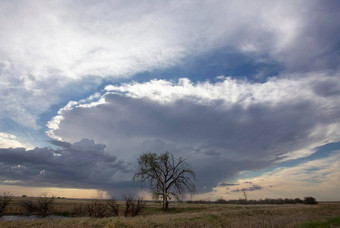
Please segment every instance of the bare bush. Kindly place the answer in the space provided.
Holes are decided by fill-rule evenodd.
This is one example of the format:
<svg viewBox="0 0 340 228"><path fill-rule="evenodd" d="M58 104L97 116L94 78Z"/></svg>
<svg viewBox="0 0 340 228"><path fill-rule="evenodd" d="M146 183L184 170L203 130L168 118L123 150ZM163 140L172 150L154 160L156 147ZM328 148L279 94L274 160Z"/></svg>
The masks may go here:
<svg viewBox="0 0 340 228"><path fill-rule="evenodd" d="M86 205L86 209L90 217L101 218L106 217L108 214L108 206L105 202L105 201L97 199L93 199L90 203Z"/></svg>
<svg viewBox="0 0 340 228"><path fill-rule="evenodd" d="M78 216L86 216L87 212L87 207L83 204L81 202L81 204L74 206L72 210L72 215L80 217Z"/></svg>
<svg viewBox="0 0 340 228"><path fill-rule="evenodd" d="M43 193L40 197L38 197L37 201L38 205L38 209L37 210L39 214L45 217L46 216L51 213L53 209L53 205L54 197L48 197L48 195L47 193Z"/></svg>
<svg viewBox="0 0 340 228"><path fill-rule="evenodd" d="M37 211L38 210L38 206L32 201L34 200L29 199L31 200L26 200L22 202L21 201L21 206L24 208L27 214L31 214Z"/></svg>
<svg viewBox="0 0 340 228"><path fill-rule="evenodd" d="M11 202L13 197L11 196L9 192L4 192L2 196L0 196L0 215L4 212L9 203Z"/></svg>
<svg viewBox="0 0 340 228"><path fill-rule="evenodd" d="M144 198L138 198L136 202L136 206L134 210L132 212L132 216L136 216L142 212L142 211L145 207L145 203L143 199Z"/></svg>
<svg viewBox="0 0 340 228"><path fill-rule="evenodd" d="M119 216L119 204L118 204L116 199L113 197L112 196L111 200L107 201L107 205L109 206L111 213L114 216Z"/></svg>
<svg viewBox="0 0 340 228"><path fill-rule="evenodd" d="M133 201L133 197L131 195L127 195L125 196L124 197L125 203L125 207L124 216L127 217L131 214L132 214Z"/></svg>
<svg viewBox="0 0 340 228"><path fill-rule="evenodd" d="M144 208L145 207L145 203L143 199L142 198L138 198L136 201L132 195L125 195L124 198L126 206L124 213L125 217L132 216L132 217L136 216L141 213L141 212Z"/></svg>

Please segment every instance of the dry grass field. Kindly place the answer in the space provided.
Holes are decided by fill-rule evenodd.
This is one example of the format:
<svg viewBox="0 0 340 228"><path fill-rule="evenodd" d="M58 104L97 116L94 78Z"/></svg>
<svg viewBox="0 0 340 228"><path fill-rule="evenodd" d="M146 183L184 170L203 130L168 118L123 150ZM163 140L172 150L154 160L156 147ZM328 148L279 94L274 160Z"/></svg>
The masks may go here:
<svg viewBox="0 0 340 228"><path fill-rule="evenodd" d="M293 204L275 205L241 205L219 204L201 204L171 203L169 212L162 212L160 204L148 202L141 215L127 218L123 216L115 217L110 217L99 219L84 217L78 214L76 218L74 210L90 202L87 200L55 199L53 209L53 213L57 215L66 215L68 219L55 219L47 218L35 220L7 221L0 221L0 228L19 227L119 227L299 227L301 224L318 220L322 222L330 218L340 217L340 202L321 202L316 205ZM23 214L24 210L20 206L21 201L26 199L20 198L15 198L8 209L6 210L6 214ZM313 226L308 224L301 227L336 227L338 226ZM123 202L120 202L122 210L124 207Z"/></svg>

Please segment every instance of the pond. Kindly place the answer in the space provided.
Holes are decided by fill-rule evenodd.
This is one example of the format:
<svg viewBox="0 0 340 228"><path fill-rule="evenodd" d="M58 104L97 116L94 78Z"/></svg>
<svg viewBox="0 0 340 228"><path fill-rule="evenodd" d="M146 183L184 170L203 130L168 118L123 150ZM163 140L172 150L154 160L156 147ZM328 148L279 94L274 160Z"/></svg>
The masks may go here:
<svg viewBox="0 0 340 228"><path fill-rule="evenodd" d="M46 219L68 219L71 217L59 216L55 215L51 215L44 217L36 215L31 215L27 216L21 215L3 215L5 216L0 216L0 220L5 221L11 221L28 220Z"/></svg>

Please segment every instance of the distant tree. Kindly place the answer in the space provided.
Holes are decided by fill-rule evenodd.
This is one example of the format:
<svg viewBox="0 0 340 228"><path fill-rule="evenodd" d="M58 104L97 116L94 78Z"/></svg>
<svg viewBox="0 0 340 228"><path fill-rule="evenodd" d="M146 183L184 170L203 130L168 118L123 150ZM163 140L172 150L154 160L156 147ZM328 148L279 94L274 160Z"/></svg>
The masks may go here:
<svg viewBox="0 0 340 228"><path fill-rule="evenodd" d="M195 186L193 182L195 178L194 172L192 170L183 158L175 159L173 155L168 152L162 154L158 155L155 153L150 153L142 154L138 159L138 170L134 176L134 180L136 179L142 182L147 182L150 186L153 193L153 197L156 199L162 199L163 203L163 211L168 211L168 201L172 199L172 197L179 199L187 192L191 193L195 193Z"/></svg>
<svg viewBox="0 0 340 228"><path fill-rule="evenodd" d="M306 204L317 204L317 202L315 198L313 197L305 197L303 203Z"/></svg>
<svg viewBox="0 0 340 228"><path fill-rule="evenodd" d="M295 198L294 201L296 203L304 203L302 202L304 201L299 198Z"/></svg>

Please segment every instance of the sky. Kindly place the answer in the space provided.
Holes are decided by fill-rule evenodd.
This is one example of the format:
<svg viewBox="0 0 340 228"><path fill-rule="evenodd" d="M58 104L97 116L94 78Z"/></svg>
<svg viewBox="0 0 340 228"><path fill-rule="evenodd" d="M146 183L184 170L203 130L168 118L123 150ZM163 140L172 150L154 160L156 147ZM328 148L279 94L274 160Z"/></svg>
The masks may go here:
<svg viewBox="0 0 340 228"><path fill-rule="evenodd" d="M340 1L334 0L254 1L250 0L176 1L84 1L75 0L44 1L1 0L0 8L0 191L8 191L15 195L36 195L45 192L55 196L82 198L118 196L131 191L148 197L148 189L131 180L137 169L137 159L141 154L149 152L163 153L169 151L177 157L185 158L195 173L197 193L190 198L207 200L244 198L242 190L246 190L248 199L314 197L318 200L339 200L340 178L340 67Z"/></svg>

